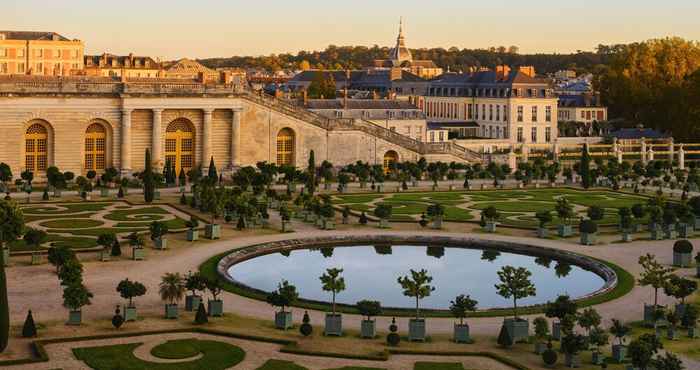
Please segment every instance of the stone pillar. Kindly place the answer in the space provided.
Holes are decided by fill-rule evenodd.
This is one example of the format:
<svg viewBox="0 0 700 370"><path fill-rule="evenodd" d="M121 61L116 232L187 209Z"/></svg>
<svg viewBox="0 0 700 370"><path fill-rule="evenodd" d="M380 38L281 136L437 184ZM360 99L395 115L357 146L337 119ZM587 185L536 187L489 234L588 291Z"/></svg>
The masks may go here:
<svg viewBox="0 0 700 370"><path fill-rule="evenodd" d="M162 169L163 165L162 144L163 140L162 133L162 115L163 109L153 109L153 116L152 139L152 148L151 152L152 158L152 162L154 165L154 171L158 172Z"/></svg>
<svg viewBox="0 0 700 370"><path fill-rule="evenodd" d="M212 158L211 145L211 139L212 121L213 109L203 109L203 118L202 141L202 163L203 171L206 173L208 170L211 158Z"/></svg>
<svg viewBox="0 0 700 370"><path fill-rule="evenodd" d="M558 161L561 151L560 144L559 146L558 142L555 142L553 146L553 155L554 161Z"/></svg>
<svg viewBox="0 0 700 370"><path fill-rule="evenodd" d="M679 149L678 156L679 168L682 170L686 169L685 168L685 151L682 145L681 145Z"/></svg>
<svg viewBox="0 0 700 370"><path fill-rule="evenodd" d="M231 162L230 164L233 169L240 168L240 152L241 120L242 108L233 108L233 112L231 128L231 141L230 152Z"/></svg>
<svg viewBox="0 0 700 370"><path fill-rule="evenodd" d="M652 147L649 147L647 154L647 160L650 161L654 161L654 152Z"/></svg>
<svg viewBox="0 0 700 370"><path fill-rule="evenodd" d="M132 172L131 159L131 114L132 110L128 109L122 109L121 134L121 144L120 142L121 150L120 156L121 170L121 175L128 175Z"/></svg>
<svg viewBox="0 0 700 370"><path fill-rule="evenodd" d="M647 163L647 159L646 157L647 151L645 138L641 138L640 143L641 141L641 147L640 151L641 159L642 163L645 164Z"/></svg>
<svg viewBox="0 0 700 370"><path fill-rule="evenodd" d="M616 156L618 165L619 164L621 164L623 160L622 151L617 139L618 138L613 138L612 151L615 156Z"/></svg>

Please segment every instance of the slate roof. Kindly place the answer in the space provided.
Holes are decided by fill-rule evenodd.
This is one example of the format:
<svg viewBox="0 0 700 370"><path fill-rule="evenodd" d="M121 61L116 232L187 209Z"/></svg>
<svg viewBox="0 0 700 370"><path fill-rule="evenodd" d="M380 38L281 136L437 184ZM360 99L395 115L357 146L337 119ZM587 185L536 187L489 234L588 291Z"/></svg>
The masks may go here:
<svg viewBox="0 0 700 370"><path fill-rule="evenodd" d="M0 34L4 34L6 40L23 40L27 41L46 40L53 40L54 35L58 36L58 41L71 41L71 40L57 33L53 32L47 32L25 31L0 31Z"/></svg>
<svg viewBox="0 0 700 370"><path fill-rule="evenodd" d="M131 55L121 56L110 54L104 54L100 55L84 55L85 67L93 67L100 66L100 60L104 58L105 62L104 67L113 67L112 61L116 60L116 66L113 68L121 67L125 67L125 61L130 60L128 68L135 69L152 69L160 67L158 63L150 57L136 56ZM138 60L138 67L134 62ZM146 66L146 62L148 62L148 66Z"/></svg>
<svg viewBox="0 0 700 370"><path fill-rule="evenodd" d="M204 66L196 61L185 58L179 60L168 68L166 72L179 73L194 73L203 72L207 74L212 74L217 72Z"/></svg>
<svg viewBox="0 0 700 370"><path fill-rule="evenodd" d="M589 95L568 95L559 95L558 98L559 98L558 103L559 107L601 107L599 99L597 97Z"/></svg>
<svg viewBox="0 0 700 370"><path fill-rule="evenodd" d="M347 99L347 109L360 110L419 110L417 107L407 101L393 100L352 99ZM315 99L307 101L306 107L311 110L318 109L345 109L343 106L344 102L343 99Z"/></svg>
<svg viewBox="0 0 700 370"><path fill-rule="evenodd" d="M671 136L664 134L657 130L649 128L622 128L617 130L610 133L611 136L620 139L639 139L643 138L654 139L667 138Z"/></svg>
<svg viewBox="0 0 700 370"><path fill-rule="evenodd" d="M516 70L510 72L506 78L499 78L496 72L491 70L486 71L480 71L472 73L446 73L431 81L434 85L447 84L473 84L477 85L482 84L504 84L508 85L517 84L547 84L547 82L541 79L531 77L520 71Z"/></svg>

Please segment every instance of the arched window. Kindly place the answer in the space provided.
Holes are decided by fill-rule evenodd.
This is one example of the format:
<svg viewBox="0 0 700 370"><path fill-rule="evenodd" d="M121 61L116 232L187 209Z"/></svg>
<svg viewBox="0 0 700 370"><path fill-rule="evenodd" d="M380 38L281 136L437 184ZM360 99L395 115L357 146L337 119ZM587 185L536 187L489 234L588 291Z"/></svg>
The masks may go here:
<svg viewBox="0 0 700 370"><path fill-rule="evenodd" d="M35 173L47 170L48 154L48 131L43 124L35 123L28 128L25 134L25 169Z"/></svg>
<svg viewBox="0 0 700 370"><path fill-rule="evenodd" d="M387 152L386 152L383 159L383 168L385 173L389 172L391 168L393 168L396 163L398 162L399 158L398 154L394 151L392 150Z"/></svg>
<svg viewBox="0 0 700 370"><path fill-rule="evenodd" d="M85 156L84 164L85 170L93 170L97 171L106 169L106 131L104 126L98 123L93 123L88 126L85 135Z"/></svg>
<svg viewBox="0 0 700 370"><path fill-rule="evenodd" d="M165 161L171 163L175 166L176 175L180 173L181 168L187 171L194 166L194 129L189 120L182 118L174 121L169 124L166 129L165 148Z"/></svg>
<svg viewBox="0 0 700 370"><path fill-rule="evenodd" d="M280 130L278 134L276 139L277 157L277 166L286 165L294 165L295 138L295 134L290 128L285 128Z"/></svg>

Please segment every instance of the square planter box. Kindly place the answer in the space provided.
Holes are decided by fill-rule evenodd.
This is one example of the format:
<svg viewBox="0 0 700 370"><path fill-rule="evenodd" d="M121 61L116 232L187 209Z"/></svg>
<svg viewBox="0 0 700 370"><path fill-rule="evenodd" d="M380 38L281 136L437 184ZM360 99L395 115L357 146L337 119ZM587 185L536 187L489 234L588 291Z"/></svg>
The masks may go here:
<svg viewBox="0 0 700 370"><path fill-rule="evenodd" d="M580 358L578 354L565 354L564 362L566 367L573 368L577 368L581 366L581 363Z"/></svg>
<svg viewBox="0 0 700 370"><path fill-rule="evenodd" d="M434 229L442 229L442 225L443 219L442 217L435 217L432 223L431 228Z"/></svg>
<svg viewBox="0 0 700 370"><path fill-rule="evenodd" d="M617 344L619 345L613 345L612 348L612 358L616 361L614 362L620 363L624 362L627 355L627 346L625 345L621 345Z"/></svg>
<svg viewBox="0 0 700 370"><path fill-rule="evenodd" d="M187 241L193 242L198 240L199 232L199 230L196 230L191 229L187 230Z"/></svg>
<svg viewBox="0 0 700 370"><path fill-rule="evenodd" d="M673 252L673 264L674 266L683 267L688 267L691 265L692 261L692 254L690 253L679 253Z"/></svg>
<svg viewBox="0 0 700 370"><path fill-rule="evenodd" d="M604 362L606 357L605 356L603 353L594 351L595 352L592 352L591 360L592 364L596 365L600 365Z"/></svg>
<svg viewBox="0 0 700 370"><path fill-rule="evenodd" d="M282 224L282 232L293 232L294 230L291 222L285 221L283 221Z"/></svg>
<svg viewBox="0 0 700 370"><path fill-rule="evenodd" d="M418 187L418 181L414 181L416 180L412 181L412 187Z"/></svg>
<svg viewBox="0 0 700 370"><path fill-rule="evenodd" d="M221 226L218 224L207 224L205 227L205 237L209 239L219 239L220 237L220 230Z"/></svg>
<svg viewBox="0 0 700 370"><path fill-rule="evenodd" d="M470 333L470 329L468 324L456 324L455 322L453 329L453 339L455 343L471 343Z"/></svg>
<svg viewBox="0 0 700 370"><path fill-rule="evenodd" d="M512 338L514 343L525 340L529 337L529 321L524 319L514 319L510 318L504 320L504 324Z"/></svg>
<svg viewBox="0 0 700 370"><path fill-rule="evenodd" d="M100 261L105 262L110 261L111 257L110 252L109 250L101 250L99 255Z"/></svg>
<svg viewBox="0 0 700 370"><path fill-rule="evenodd" d="M275 327L278 329L285 330L293 327L292 322L293 324L292 318L292 314L291 310L286 312L276 312L275 315Z"/></svg>
<svg viewBox="0 0 700 370"><path fill-rule="evenodd" d="M222 316L223 314L223 301L221 300L208 300L208 302L207 306L208 310L207 311L209 316L218 317Z"/></svg>
<svg viewBox="0 0 700 370"><path fill-rule="evenodd" d="M31 258L31 265L40 265L42 262L42 255L39 253L32 253Z"/></svg>
<svg viewBox="0 0 700 370"><path fill-rule="evenodd" d="M538 238L547 238L549 234L549 230L546 228L538 228L537 230L537 234Z"/></svg>
<svg viewBox="0 0 700 370"><path fill-rule="evenodd" d="M678 225L678 236L681 238L689 238L692 234L694 230L693 229L692 225L687 224L683 223Z"/></svg>
<svg viewBox="0 0 700 370"><path fill-rule="evenodd" d="M641 232L642 230L642 224L636 223L635 222L632 226L632 231L636 233Z"/></svg>
<svg viewBox="0 0 700 370"><path fill-rule="evenodd" d="M137 311L136 307L125 307L124 312L124 320L127 321L136 321L137 319Z"/></svg>
<svg viewBox="0 0 700 370"><path fill-rule="evenodd" d="M494 222L487 222L486 221L485 230L490 233L494 233L496 232L497 224Z"/></svg>
<svg viewBox="0 0 700 370"><path fill-rule="evenodd" d="M382 193L383 191L384 186L382 185L376 185L376 192L378 193Z"/></svg>
<svg viewBox="0 0 700 370"><path fill-rule="evenodd" d="M376 337L376 321L374 320L362 320L361 323L361 336L362 338L371 339Z"/></svg>
<svg viewBox="0 0 700 370"><path fill-rule="evenodd" d="M155 190L154 193L154 200L159 200L161 199L161 195L159 190Z"/></svg>
<svg viewBox="0 0 700 370"><path fill-rule="evenodd" d="M80 310L70 310L69 312L69 316L68 320L67 325L81 325L82 317L82 311Z"/></svg>
<svg viewBox="0 0 700 370"><path fill-rule="evenodd" d="M414 319L409 319L409 341L425 341L426 335L426 324L425 319Z"/></svg>
<svg viewBox="0 0 700 370"><path fill-rule="evenodd" d="M569 237L573 235L572 226L570 225L558 225L558 236L561 237Z"/></svg>
<svg viewBox="0 0 700 370"><path fill-rule="evenodd" d="M342 336L342 314L337 314L327 313L325 316L325 320L324 335L329 336L331 335L336 336Z"/></svg>
<svg viewBox="0 0 700 370"><path fill-rule="evenodd" d="M535 342L534 349L534 353L541 355L547 348L547 343L543 342Z"/></svg>
<svg viewBox="0 0 700 370"><path fill-rule="evenodd" d="M644 324L649 327L654 326L655 322L654 321L654 315L655 309L654 305L650 305L644 304ZM661 306L657 306L656 309L662 309L665 307Z"/></svg>
<svg viewBox="0 0 700 370"><path fill-rule="evenodd" d="M559 322L553 322L552 325L552 339L559 341L561 340L561 323Z"/></svg>
<svg viewBox="0 0 700 370"><path fill-rule="evenodd" d="M167 239L163 238L158 238L154 240L153 239L154 247L159 250L163 250L167 249Z"/></svg>
<svg viewBox="0 0 700 370"><path fill-rule="evenodd" d="M53 196L57 198L60 198L62 194L61 190L57 189L56 188L53 192Z"/></svg>
<svg viewBox="0 0 700 370"><path fill-rule="evenodd" d="M203 299L199 296L193 295L187 295L186 298L185 305L186 303L185 310L185 311L192 312L197 310L199 306Z"/></svg>
<svg viewBox="0 0 700 370"><path fill-rule="evenodd" d="M326 230L335 230L335 222L331 220L324 220L323 223L323 229Z"/></svg>
<svg viewBox="0 0 700 370"><path fill-rule="evenodd" d="M623 232L622 235L622 241L625 242L631 242L633 239L632 234L628 232Z"/></svg>
<svg viewBox="0 0 700 370"><path fill-rule="evenodd" d="M165 318L168 319L177 319L178 317L178 305L176 304L166 304L165 307Z"/></svg>
<svg viewBox="0 0 700 370"><path fill-rule="evenodd" d="M110 193L109 194L109 189L105 188L101 188L100 191L100 196L103 197L109 197Z"/></svg>
<svg viewBox="0 0 700 370"><path fill-rule="evenodd" d="M145 256L145 252L144 248L132 248L132 260L144 260Z"/></svg>
<svg viewBox="0 0 700 370"><path fill-rule="evenodd" d="M379 224L379 228L387 229L391 227L390 226L388 219L380 219Z"/></svg>
<svg viewBox="0 0 700 370"><path fill-rule="evenodd" d="M591 245L595 244L597 235L594 233L581 233L580 240L581 244L584 245Z"/></svg>
<svg viewBox="0 0 700 370"><path fill-rule="evenodd" d="M673 327L668 327L667 330L667 339L670 340L677 340L681 337L680 336L677 329Z"/></svg>
<svg viewBox="0 0 700 370"><path fill-rule="evenodd" d="M8 248L3 248L2 251L3 255L3 259L4 265L5 267L9 266L10 260L10 249Z"/></svg>
<svg viewBox="0 0 700 370"><path fill-rule="evenodd" d="M689 338L694 339L700 337L700 333L698 333L698 331L696 327L690 327L689 329L688 327L687 335Z"/></svg>

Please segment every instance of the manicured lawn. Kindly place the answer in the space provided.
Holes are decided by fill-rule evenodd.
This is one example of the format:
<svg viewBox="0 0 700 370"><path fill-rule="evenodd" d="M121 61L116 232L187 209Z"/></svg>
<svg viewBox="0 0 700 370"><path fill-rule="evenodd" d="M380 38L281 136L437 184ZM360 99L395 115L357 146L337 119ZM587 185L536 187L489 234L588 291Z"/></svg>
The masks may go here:
<svg viewBox="0 0 700 370"><path fill-rule="evenodd" d="M74 229L91 228L98 227L104 224L102 221L93 220L89 219L70 219L66 218L66 219L53 220L42 222L41 221L40 225L47 228L66 229Z"/></svg>
<svg viewBox="0 0 700 370"><path fill-rule="evenodd" d="M149 221L158 220L163 217L150 215L164 215L168 214L168 211L160 207L147 207L145 208L140 208L124 210L115 210L106 215L105 214L105 218L110 220L117 221Z"/></svg>
<svg viewBox="0 0 700 370"><path fill-rule="evenodd" d="M534 216L536 212L546 210L553 211L558 198L567 198L574 206L578 216L584 216L587 208L594 205L604 208L605 216L598 224L605 225L615 225L618 221L617 210L621 207L631 207L638 203L646 203L647 197L611 191L599 190L588 191L566 188L546 189L506 190L435 192L373 194L371 195L337 195L333 197L334 204L342 207L346 205L353 211L371 213L377 204L387 204L393 207L392 221L418 220L431 203L441 203L445 209L444 221L466 221L479 219L481 210L493 205L502 214L498 222L506 226L527 227L532 228L537 226L537 221ZM557 225L556 215L552 225ZM366 202L360 201L367 198Z"/></svg>
<svg viewBox="0 0 700 370"><path fill-rule="evenodd" d="M200 353L198 346L190 339L183 339L179 340L172 340L156 346L152 348L151 355L159 358L170 359L182 359L194 357Z"/></svg>
<svg viewBox="0 0 700 370"><path fill-rule="evenodd" d="M424 362L416 362L414 366L414 370L464 370L463 364L459 363L446 363Z"/></svg>
<svg viewBox="0 0 700 370"><path fill-rule="evenodd" d="M273 359L268 361L256 370L309 370L305 367L300 366L290 361L276 360Z"/></svg>
<svg viewBox="0 0 700 370"><path fill-rule="evenodd" d="M140 343L82 348L76 348L72 350L76 358L84 362L93 369L104 370L118 369L127 370L145 370L149 369L160 370L194 370L198 369L221 370L235 366L245 358L245 352L240 348L227 343L207 340L187 339L185 340L178 340L176 344L169 344L159 350L159 357L168 358L176 358L179 354L172 352L189 346L188 351L196 350L202 353L202 357L193 361L173 363L156 363L144 361L135 357L132 351L143 343Z"/></svg>
<svg viewBox="0 0 700 370"><path fill-rule="evenodd" d="M102 210L111 203L100 203L82 202L80 203L63 203L59 205L47 204L22 207L23 212L26 214L53 215L57 215L84 212L94 212Z"/></svg>

